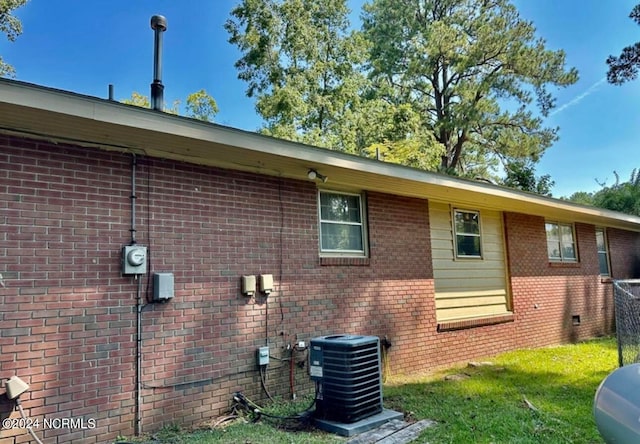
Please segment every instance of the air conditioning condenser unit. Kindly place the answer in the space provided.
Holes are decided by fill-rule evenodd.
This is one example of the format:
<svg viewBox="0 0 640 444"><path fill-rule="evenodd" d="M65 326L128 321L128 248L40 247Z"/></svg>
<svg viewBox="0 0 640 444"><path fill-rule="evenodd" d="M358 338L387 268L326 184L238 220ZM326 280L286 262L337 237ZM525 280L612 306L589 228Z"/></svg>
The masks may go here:
<svg viewBox="0 0 640 444"><path fill-rule="evenodd" d="M329 420L344 423L352 423L376 414L382 412L383 408L381 370L380 342L378 337L341 334L314 338L310 342L310 377L318 383L316 398L316 410L314 415L316 419Z"/></svg>

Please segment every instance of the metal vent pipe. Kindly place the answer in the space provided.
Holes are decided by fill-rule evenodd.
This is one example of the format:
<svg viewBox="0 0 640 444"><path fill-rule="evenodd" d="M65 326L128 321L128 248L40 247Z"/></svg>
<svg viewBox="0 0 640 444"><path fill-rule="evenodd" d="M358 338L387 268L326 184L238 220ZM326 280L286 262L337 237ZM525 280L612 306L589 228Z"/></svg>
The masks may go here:
<svg viewBox="0 0 640 444"><path fill-rule="evenodd" d="M163 93L164 87L162 83L162 34L167 28L167 21L165 17L160 15L155 15L151 17L151 27L154 31L155 35L154 42L154 67L153 82L151 85L151 108L155 110L162 111L164 102L163 97Z"/></svg>

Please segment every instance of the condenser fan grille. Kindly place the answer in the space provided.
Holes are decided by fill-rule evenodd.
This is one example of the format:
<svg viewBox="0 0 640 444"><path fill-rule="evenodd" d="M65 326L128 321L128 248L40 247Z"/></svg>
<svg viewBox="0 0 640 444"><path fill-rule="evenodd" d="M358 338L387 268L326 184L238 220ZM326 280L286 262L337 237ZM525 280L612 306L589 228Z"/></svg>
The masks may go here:
<svg viewBox="0 0 640 444"><path fill-rule="evenodd" d="M379 338L372 336L336 335L311 339L311 355L312 377L320 383L316 403L316 417L336 421L348 423L357 421L382 411L382 399L380 369Z"/></svg>

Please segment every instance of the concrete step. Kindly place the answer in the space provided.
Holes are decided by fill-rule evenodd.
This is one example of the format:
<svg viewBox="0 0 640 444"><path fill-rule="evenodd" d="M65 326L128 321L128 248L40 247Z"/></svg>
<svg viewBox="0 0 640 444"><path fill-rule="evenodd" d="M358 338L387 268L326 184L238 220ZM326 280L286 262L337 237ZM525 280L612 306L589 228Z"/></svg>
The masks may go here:
<svg viewBox="0 0 640 444"><path fill-rule="evenodd" d="M431 420L423 420L413 423L408 423L402 420L394 419L377 428L358 435L347 441L346 444L406 444L416 439L423 430L436 424L436 422Z"/></svg>

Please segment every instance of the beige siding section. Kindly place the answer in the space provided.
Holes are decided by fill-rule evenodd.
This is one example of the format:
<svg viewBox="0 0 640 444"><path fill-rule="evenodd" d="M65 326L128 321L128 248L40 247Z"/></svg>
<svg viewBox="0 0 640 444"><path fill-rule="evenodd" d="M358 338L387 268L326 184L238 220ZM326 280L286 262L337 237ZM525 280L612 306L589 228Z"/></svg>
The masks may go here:
<svg viewBox="0 0 640 444"><path fill-rule="evenodd" d="M452 208L467 210L477 210L469 207L453 207L446 203L430 202L429 206L436 299L436 309L438 321L498 315L508 313L510 308L506 280L505 255L502 214L496 211L480 210L480 219L482 259L461 258L456 260L454 253L454 237L452 225Z"/></svg>

